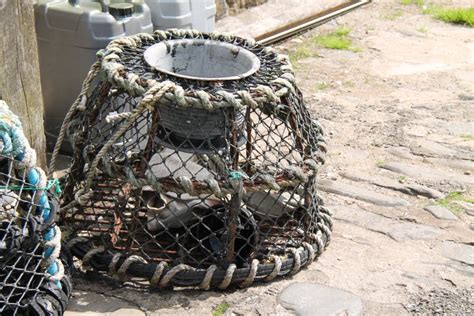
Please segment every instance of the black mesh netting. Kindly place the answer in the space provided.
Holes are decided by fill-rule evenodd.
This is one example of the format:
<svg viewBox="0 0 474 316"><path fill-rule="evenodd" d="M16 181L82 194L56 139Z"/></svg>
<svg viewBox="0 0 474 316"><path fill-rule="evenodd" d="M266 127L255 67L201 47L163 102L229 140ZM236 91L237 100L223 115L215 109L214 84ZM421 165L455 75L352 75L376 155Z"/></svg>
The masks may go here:
<svg viewBox="0 0 474 316"><path fill-rule="evenodd" d="M23 134L19 120L8 108L4 102L0 100L0 315L62 315L65 310L71 290L71 285L67 276L64 276L64 266L60 260L60 230L54 223L54 217L58 209L58 203L49 191L55 184L47 181L44 172L39 168L35 166L35 153L29 146Z"/></svg>
<svg viewBox="0 0 474 316"><path fill-rule="evenodd" d="M94 268L124 278L135 277L148 279L153 285L168 286L226 287L232 283L249 284L253 281L294 273L321 253L329 241L332 224L330 214L317 195L315 178L319 166L324 163L325 145L320 124L311 117L296 86L288 59L250 40L215 33L207 34L190 31L171 30L150 35L144 34L114 41L101 54L84 83L82 91L63 125L74 148L73 163L64 186L62 222L72 232L69 244L73 254ZM253 58L254 72L231 79L215 77L216 73L225 71L228 63L233 71L251 60L239 59L243 52ZM160 44L165 45L161 62L168 63L168 74L143 57ZM211 45L220 49L220 43L231 44L228 52L220 50L217 59ZM191 54L189 60L179 54Z"/></svg>

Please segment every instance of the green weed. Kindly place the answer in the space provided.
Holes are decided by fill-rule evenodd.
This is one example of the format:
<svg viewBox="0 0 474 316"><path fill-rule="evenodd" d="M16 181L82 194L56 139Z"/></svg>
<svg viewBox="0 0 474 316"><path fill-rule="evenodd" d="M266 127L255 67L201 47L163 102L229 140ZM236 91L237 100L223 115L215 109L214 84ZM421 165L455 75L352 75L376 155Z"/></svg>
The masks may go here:
<svg viewBox="0 0 474 316"><path fill-rule="evenodd" d="M314 43L324 48L330 49L341 50L360 51L360 48L353 47L351 39L347 37L352 30L346 27L345 27L341 27L328 34L316 36L314 39Z"/></svg>
<svg viewBox="0 0 474 316"><path fill-rule="evenodd" d="M431 6L424 10L424 14L431 14L434 18L448 23L464 25L470 27L474 27L474 7L464 8L445 8L438 6Z"/></svg>
<svg viewBox="0 0 474 316"><path fill-rule="evenodd" d="M220 316L224 314L230 306L228 303L224 302L221 302L212 312L212 316Z"/></svg>
<svg viewBox="0 0 474 316"><path fill-rule="evenodd" d="M326 90L332 87L331 86L331 85L323 81L319 82L315 85L316 90Z"/></svg>
<svg viewBox="0 0 474 316"><path fill-rule="evenodd" d="M418 32L423 33L427 33L428 31L426 27L420 27L416 29Z"/></svg>
<svg viewBox="0 0 474 316"><path fill-rule="evenodd" d="M395 11L385 15L382 17L383 19L392 21L397 19L403 16L403 11L399 10L397 10Z"/></svg>
<svg viewBox="0 0 474 316"><path fill-rule="evenodd" d="M441 206L445 207L455 212L459 212L463 209L461 207L455 204L452 203L455 201L461 201L469 203L474 204L474 198L468 197L467 197L461 192L455 191L450 193L445 197L445 198L437 200L436 203Z"/></svg>
<svg viewBox="0 0 474 316"><path fill-rule="evenodd" d="M345 81L343 82L344 86L351 88L355 86L355 83L352 81L350 80Z"/></svg>
<svg viewBox="0 0 474 316"><path fill-rule="evenodd" d="M302 44L296 48L297 49L292 52L290 52L289 57L292 64L297 65L298 62L303 59L315 56L315 51L309 45L305 44Z"/></svg>
<svg viewBox="0 0 474 316"><path fill-rule="evenodd" d="M350 28L346 27L343 26L336 29L332 34L340 37L344 37L350 34L351 30Z"/></svg>
<svg viewBox="0 0 474 316"><path fill-rule="evenodd" d="M418 6L421 7L424 5L424 0L401 0L401 4L404 5L411 5L413 4Z"/></svg>
<svg viewBox="0 0 474 316"><path fill-rule="evenodd" d="M470 134L463 134L459 136L465 140L474 140L474 135Z"/></svg>

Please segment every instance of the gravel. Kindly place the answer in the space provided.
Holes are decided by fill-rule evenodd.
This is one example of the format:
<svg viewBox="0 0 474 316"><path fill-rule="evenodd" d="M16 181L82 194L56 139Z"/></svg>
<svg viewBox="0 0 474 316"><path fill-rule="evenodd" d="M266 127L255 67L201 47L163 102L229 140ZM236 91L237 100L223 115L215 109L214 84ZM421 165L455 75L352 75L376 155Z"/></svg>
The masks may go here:
<svg viewBox="0 0 474 316"><path fill-rule="evenodd" d="M410 303L405 305L405 307L412 315L473 315L474 311L474 288L466 289L457 289L453 290L445 289L436 289L426 292L422 292L412 296Z"/></svg>

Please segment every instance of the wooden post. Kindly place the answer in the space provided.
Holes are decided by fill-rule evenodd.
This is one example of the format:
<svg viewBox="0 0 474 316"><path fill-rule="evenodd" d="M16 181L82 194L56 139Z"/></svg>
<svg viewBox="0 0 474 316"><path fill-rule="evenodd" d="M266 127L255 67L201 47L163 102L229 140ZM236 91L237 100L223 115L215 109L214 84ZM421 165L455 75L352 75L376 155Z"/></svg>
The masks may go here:
<svg viewBox="0 0 474 316"><path fill-rule="evenodd" d="M44 110L40 82L38 58L33 9L33 0L0 0L0 96L9 106L12 111L20 117L26 135L32 148L36 150L39 166L46 167L46 147L43 119Z"/></svg>

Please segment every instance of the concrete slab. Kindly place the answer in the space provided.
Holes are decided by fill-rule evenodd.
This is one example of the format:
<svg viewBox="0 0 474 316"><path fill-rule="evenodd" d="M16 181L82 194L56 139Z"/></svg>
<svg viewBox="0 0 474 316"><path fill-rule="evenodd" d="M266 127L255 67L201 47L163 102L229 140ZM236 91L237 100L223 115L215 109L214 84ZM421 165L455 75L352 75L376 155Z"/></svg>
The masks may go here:
<svg viewBox="0 0 474 316"><path fill-rule="evenodd" d="M356 316L363 315L363 307L362 300L357 296L349 292L317 283L302 282L300 283L295 283L285 288L278 296L278 302L283 306L288 309L295 311L297 315L306 316L326 316L339 315Z"/></svg>

